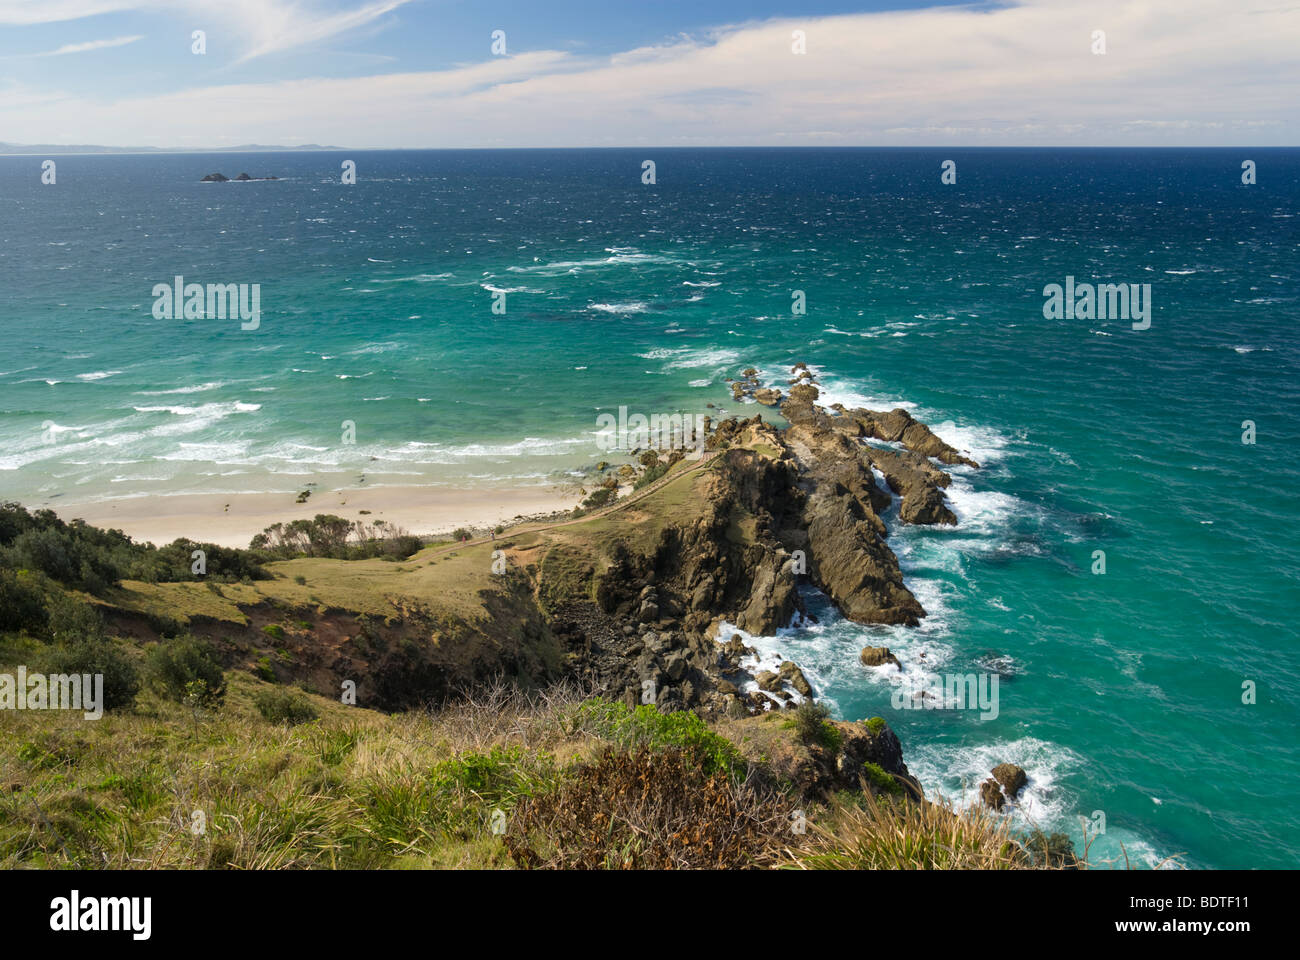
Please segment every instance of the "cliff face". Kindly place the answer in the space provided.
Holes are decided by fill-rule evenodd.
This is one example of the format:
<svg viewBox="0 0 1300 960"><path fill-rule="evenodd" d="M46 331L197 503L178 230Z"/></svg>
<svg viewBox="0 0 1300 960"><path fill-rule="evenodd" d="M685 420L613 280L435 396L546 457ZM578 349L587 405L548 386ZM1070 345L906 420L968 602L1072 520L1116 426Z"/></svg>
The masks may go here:
<svg viewBox="0 0 1300 960"><path fill-rule="evenodd" d="M916 625L926 612L905 584L883 515L898 496L901 523L956 524L942 493L952 479L930 461L977 465L903 410L884 412L820 407L814 377L799 367L781 411L791 425L781 430L757 417L719 422L709 439L707 464L685 471L662 492L662 503L642 502L626 507L618 529L564 544L582 554L594 587L570 596L557 612L560 637L578 654L576 669L605 692L637 703L648 688L662 708L689 706L736 715L762 709L812 690L794 663L756 679L762 692L742 694L738 688L751 678L738 669L747 652L740 640L714 636L723 619L752 634L772 634L801 610L797 584L804 578L828 595L846 617L860 623ZM543 562L535 568L541 594L554 593L546 572L560 566ZM867 444L868 437L902 447L887 450Z"/></svg>

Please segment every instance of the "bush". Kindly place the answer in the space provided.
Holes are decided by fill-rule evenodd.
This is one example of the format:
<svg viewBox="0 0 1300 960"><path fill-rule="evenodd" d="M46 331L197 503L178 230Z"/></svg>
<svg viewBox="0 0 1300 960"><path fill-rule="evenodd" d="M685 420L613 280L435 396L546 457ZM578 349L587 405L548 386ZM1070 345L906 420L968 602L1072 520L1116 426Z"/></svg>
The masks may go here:
<svg viewBox="0 0 1300 960"><path fill-rule="evenodd" d="M1020 842L1027 860L1036 867L1052 869L1078 869L1079 863L1072 843L1067 834L1061 833L1046 834L1040 829L1035 829Z"/></svg>
<svg viewBox="0 0 1300 960"><path fill-rule="evenodd" d="M350 560L381 557L404 559L423 548L423 542L417 537L408 534L402 529L379 520L373 522L353 521L334 515L318 514L314 518L274 524L252 539L250 546L253 551L278 559L289 559L303 556ZM457 539L468 530L458 530L455 535Z"/></svg>
<svg viewBox="0 0 1300 960"><path fill-rule="evenodd" d="M0 568L0 631L26 631L33 634L44 634L48 625L43 593L24 577L4 568Z"/></svg>
<svg viewBox="0 0 1300 960"><path fill-rule="evenodd" d="M616 489L607 487L601 487L593 492L583 501L582 506L587 509L596 509L607 505L615 499L616 495Z"/></svg>
<svg viewBox="0 0 1300 960"><path fill-rule="evenodd" d="M133 704L140 688L139 673L134 662L125 655L113 641L100 638L81 638L70 643L49 647L40 659L41 671L47 674L87 674L103 676L103 708L108 709L128 708Z"/></svg>
<svg viewBox="0 0 1300 960"><path fill-rule="evenodd" d="M903 788L897 779L876 763L866 762L863 766L863 776L876 789L886 794L893 795L903 795Z"/></svg>
<svg viewBox="0 0 1300 960"><path fill-rule="evenodd" d="M182 703L194 703L201 706L218 706L224 698L225 690L224 676L215 652L209 644L189 636L163 640L150 651L147 658L147 669L152 686L164 697Z"/></svg>
<svg viewBox="0 0 1300 960"><path fill-rule="evenodd" d="M319 715L318 711L306 697L284 688L277 688L260 692L255 696L255 703L260 713L268 722L293 726L315 720Z"/></svg>
<svg viewBox="0 0 1300 960"><path fill-rule="evenodd" d="M580 705L569 722L572 728L606 740L625 748L644 746L653 749L680 749L692 754L706 772L723 771L738 779L746 775L747 765L740 753L730 741L709 729L706 723L692 711L680 711L664 714L652 705L641 705L632 710L622 702L591 699Z"/></svg>
<svg viewBox="0 0 1300 960"><path fill-rule="evenodd" d="M49 631L54 641L61 643L70 643L85 639L102 639L104 632L102 619L98 611L89 604L68 596L61 596L49 606Z"/></svg>
<svg viewBox="0 0 1300 960"><path fill-rule="evenodd" d="M675 749L657 752L645 746L630 755L608 750L595 762L580 767L549 794L519 802L503 840L514 863L525 868L595 869L730 869L763 866L773 863L788 826L787 811L772 799L763 800L746 788L737 787L722 771L706 772L693 752Z"/></svg>
<svg viewBox="0 0 1300 960"><path fill-rule="evenodd" d="M806 698L794 709L792 719L786 721L787 725L795 730L802 741L806 744L819 744L835 753L839 751L843 741L843 737L839 729L829 722L830 710L826 705Z"/></svg>
<svg viewBox="0 0 1300 960"><path fill-rule="evenodd" d="M661 462L656 465L647 469L634 483L634 489L640 489L656 481L666 474L670 468L670 464L666 462Z"/></svg>
<svg viewBox="0 0 1300 960"><path fill-rule="evenodd" d="M283 640L285 636L285 631L280 625L274 624L268 624L262 627L262 632L276 640Z"/></svg>

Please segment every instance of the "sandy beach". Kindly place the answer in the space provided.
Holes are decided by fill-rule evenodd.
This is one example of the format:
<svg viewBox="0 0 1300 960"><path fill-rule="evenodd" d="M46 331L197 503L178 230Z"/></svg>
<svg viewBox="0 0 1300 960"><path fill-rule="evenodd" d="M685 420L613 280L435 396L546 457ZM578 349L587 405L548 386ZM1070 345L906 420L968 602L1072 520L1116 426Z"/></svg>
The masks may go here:
<svg viewBox="0 0 1300 960"><path fill-rule="evenodd" d="M54 510L65 522L80 518L95 526L121 530L135 539L161 545L182 537L229 547L247 547L251 538L272 524L324 513L371 522L382 520L416 536L448 533L459 527L487 527L534 515L572 509L580 501L576 488L537 485L522 487L457 487L441 486L376 487L315 492L306 503L298 504L294 494L193 494L130 498L86 503L68 503L56 500L38 504Z"/></svg>

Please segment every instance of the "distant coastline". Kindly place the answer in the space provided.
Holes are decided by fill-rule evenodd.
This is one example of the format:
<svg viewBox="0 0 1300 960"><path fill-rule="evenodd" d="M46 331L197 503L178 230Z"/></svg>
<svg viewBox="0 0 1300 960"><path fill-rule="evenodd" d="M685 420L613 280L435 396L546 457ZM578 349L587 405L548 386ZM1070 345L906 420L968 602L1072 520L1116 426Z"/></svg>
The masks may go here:
<svg viewBox="0 0 1300 960"><path fill-rule="evenodd" d="M229 147L204 147L198 148L168 147L40 144L32 145L0 142L0 156L57 155L105 155L178 154L307 152L336 152L350 149L345 147L314 144L307 144L294 146L247 144Z"/></svg>

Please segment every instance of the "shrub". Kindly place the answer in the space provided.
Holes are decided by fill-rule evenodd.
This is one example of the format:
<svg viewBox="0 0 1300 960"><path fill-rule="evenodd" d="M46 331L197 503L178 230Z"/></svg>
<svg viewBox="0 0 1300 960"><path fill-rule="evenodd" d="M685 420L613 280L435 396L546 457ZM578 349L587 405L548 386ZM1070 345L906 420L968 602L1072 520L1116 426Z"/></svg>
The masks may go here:
<svg viewBox="0 0 1300 960"><path fill-rule="evenodd" d="M634 489L640 489L656 481L666 474L670 466L667 462L661 462L656 465L647 469L634 483Z"/></svg>
<svg viewBox="0 0 1300 960"><path fill-rule="evenodd" d="M0 631L26 631L33 634L45 634L48 623L43 594L24 577L7 569L0 568Z"/></svg>
<svg viewBox="0 0 1300 960"><path fill-rule="evenodd" d="M151 684L164 697L182 703L189 702L204 706L218 706L224 698L225 690L224 676L215 652L209 644L189 636L163 640L150 651L147 658L147 670Z"/></svg>
<svg viewBox="0 0 1300 960"><path fill-rule="evenodd" d="M877 764L866 761L863 765L863 775L870 784L881 792L891 795L902 795L903 791L902 785L891 775Z"/></svg>
<svg viewBox="0 0 1300 960"><path fill-rule="evenodd" d="M41 670L47 674L78 674L103 675L103 708L108 709L128 708L133 704L140 688L139 673L134 662L123 653L113 641L100 638L83 638L48 648L40 659Z"/></svg>
<svg viewBox="0 0 1300 960"><path fill-rule="evenodd" d="M1043 867L1051 869L1077 869L1079 864L1072 842L1066 834L1060 833L1045 834L1042 830L1037 828L1021 840L1021 846L1029 863L1037 867Z"/></svg>
<svg viewBox="0 0 1300 960"><path fill-rule="evenodd" d="M69 643L85 639L100 639L104 636L103 622L99 612L89 604L68 596L61 596L50 604L49 611L49 630L53 640L62 643Z"/></svg>
<svg viewBox="0 0 1300 960"><path fill-rule="evenodd" d="M837 727L829 721L830 711L828 706L805 698L796 708L791 719L786 721L787 726L793 728L805 744L819 744L837 754L843 742L843 736Z"/></svg>
<svg viewBox="0 0 1300 960"><path fill-rule="evenodd" d="M315 720L320 714L307 697L281 687L268 690L260 691L255 697L255 703L260 713L268 722L293 726Z"/></svg>
<svg viewBox="0 0 1300 960"><path fill-rule="evenodd" d="M722 771L706 772L693 752L679 749L656 751L644 746L630 754L607 750L597 761L577 768L553 792L519 802L503 839L508 853L517 865L526 868L593 869L730 869L763 866L773 862L788 825L787 812L773 800L762 800L748 788L739 787Z"/></svg>
<svg viewBox="0 0 1300 960"><path fill-rule="evenodd" d="M601 487L594 491L583 501L582 506L587 509L595 509L606 506L616 498L616 489L608 487Z"/></svg>
<svg viewBox="0 0 1300 960"><path fill-rule="evenodd" d="M747 771L747 765L738 750L729 740L710 730L705 722L693 711L680 711L664 714L651 705L641 705L632 709L622 702L593 699L580 704L569 722L574 732L581 730L625 748L644 746L653 749L681 749L693 755L706 771L723 771L737 778L743 778Z"/></svg>
<svg viewBox="0 0 1300 960"><path fill-rule="evenodd" d="M273 524L252 539L250 546L252 550L280 560L303 556L350 560L378 557L405 558L423 548L423 543L419 538L408 534L402 529L379 520L373 522L353 521L334 515L318 514L313 518ZM457 539L468 530L458 530L455 535Z"/></svg>
<svg viewBox="0 0 1300 960"><path fill-rule="evenodd" d="M277 640L283 640L285 636L285 632L282 626L275 624L268 624L262 627L262 632Z"/></svg>

